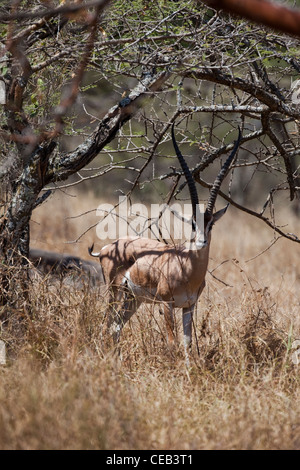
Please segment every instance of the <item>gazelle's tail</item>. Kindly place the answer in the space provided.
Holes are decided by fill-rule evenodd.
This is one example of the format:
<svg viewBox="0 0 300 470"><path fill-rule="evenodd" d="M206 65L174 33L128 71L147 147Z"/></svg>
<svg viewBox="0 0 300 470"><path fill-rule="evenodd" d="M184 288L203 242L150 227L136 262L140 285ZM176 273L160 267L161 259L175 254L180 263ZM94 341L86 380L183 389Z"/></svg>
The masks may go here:
<svg viewBox="0 0 300 470"><path fill-rule="evenodd" d="M94 243L92 246L88 248L89 255L93 257L98 257L100 256L100 252L96 253L93 253Z"/></svg>

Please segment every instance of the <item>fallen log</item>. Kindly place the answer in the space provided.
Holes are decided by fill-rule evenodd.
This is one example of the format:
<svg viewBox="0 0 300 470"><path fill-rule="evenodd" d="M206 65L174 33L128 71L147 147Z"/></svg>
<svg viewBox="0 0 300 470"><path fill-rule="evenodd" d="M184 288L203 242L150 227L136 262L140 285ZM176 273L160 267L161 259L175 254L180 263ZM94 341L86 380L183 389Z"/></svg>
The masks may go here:
<svg viewBox="0 0 300 470"><path fill-rule="evenodd" d="M104 282L102 271L100 264L92 261L88 261L76 256L69 254L62 254L55 252L31 248L29 254L29 259L33 266L41 272L45 274L51 274L64 277L70 274L80 277L83 277L89 280L93 286Z"/></svg>

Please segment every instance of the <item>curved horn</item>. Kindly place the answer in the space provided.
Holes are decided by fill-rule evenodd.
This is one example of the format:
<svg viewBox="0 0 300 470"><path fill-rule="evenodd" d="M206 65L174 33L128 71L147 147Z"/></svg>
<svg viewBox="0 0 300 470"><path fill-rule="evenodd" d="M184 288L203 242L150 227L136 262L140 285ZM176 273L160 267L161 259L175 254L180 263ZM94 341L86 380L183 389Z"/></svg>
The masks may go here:
<svg viewBox="0 0 300 470"><path fill-rule="evenodd" d="M199 204L198 196L196 186L193 178L189 168L185 160L178 147L177 143L175 139L174 128L175 122L174 124L173 122L171 131L173 144L177 157L179 161L187 182L190 194L191 201L192 205L193 215L194 221L196 221L196 209Z"/></svg>
<svg viewBox="0 0 300 470"><path fill-rule="evenodd" d="M221 185L224 179L228 172L231 163L237 151L239 144L241 140L242 136L240 128L239 129L239 133L238 138L235 143L234 147L231 153L223 165L219 173L214 182L213 186L211 190L209 199L207 205L206 212L208 215L212 215L217 196Z"/></svg>

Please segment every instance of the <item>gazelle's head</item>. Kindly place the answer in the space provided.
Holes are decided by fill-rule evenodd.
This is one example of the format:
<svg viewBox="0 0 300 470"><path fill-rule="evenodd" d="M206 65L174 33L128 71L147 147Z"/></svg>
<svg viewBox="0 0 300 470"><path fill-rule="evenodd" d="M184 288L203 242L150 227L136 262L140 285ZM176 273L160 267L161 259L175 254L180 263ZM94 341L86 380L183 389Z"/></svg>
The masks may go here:
<svg viewBox="0 0 300 470"><path fill-rule="evenodd" d="M227 174L231 164L235 156L242 137L240 127L238 138L231 153L223 165L213 184L207 204L207 207L205 211L203 224L200 223L201 219L201 215L199 209L199 201L195 182L186 162L179 149L175 138L174 129L174 122L172 128L172 139L175 151L185 176L189 189L192 206L193 214L192 218L193 230L195 233L195 241L196 249L201 249L209 245L211 237L211 230L215 222L219 220L225 213L228 207L228 204L222 209L214 213L213 212L217 196L223 181Z"/></svg>

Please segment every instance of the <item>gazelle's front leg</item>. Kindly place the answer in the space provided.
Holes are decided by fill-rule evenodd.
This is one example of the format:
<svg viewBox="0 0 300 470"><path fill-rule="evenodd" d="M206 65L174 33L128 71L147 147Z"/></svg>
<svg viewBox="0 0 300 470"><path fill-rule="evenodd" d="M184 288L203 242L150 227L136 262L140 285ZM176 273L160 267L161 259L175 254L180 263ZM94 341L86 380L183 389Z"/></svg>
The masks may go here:
<svg viewBox="0 0 300 470"><path fill-rule="evenodd" d="M173 310L173 303L169 302L164 304L163 308L164 312L164 316L166 325L167 335L167 339L168 343L170 346L174 345L175 339L175 328Z"/></svg>
<svg viewBox="0 0 300 470"><path fill-rule="evenodd" d="M192 342L192 335L193 317L194 311L198 300L206 284L204 279L198 291L197 299L195 303L189 307L183 308L182 314L183 326L183 330L184 340L183 338L185 352L186 356L186 362L189 367L189 354L191 350Z"/></svg>
<svg viewBox="0 0 300 470"><path fill-rule="evenodd" d="M185 308L184 307L182 312L183 330L183 341L188 366L189 362L188 357L191 349L192 343L192 333L193 313L195 308L195 304L192 304L194 305Z"/></svg>

